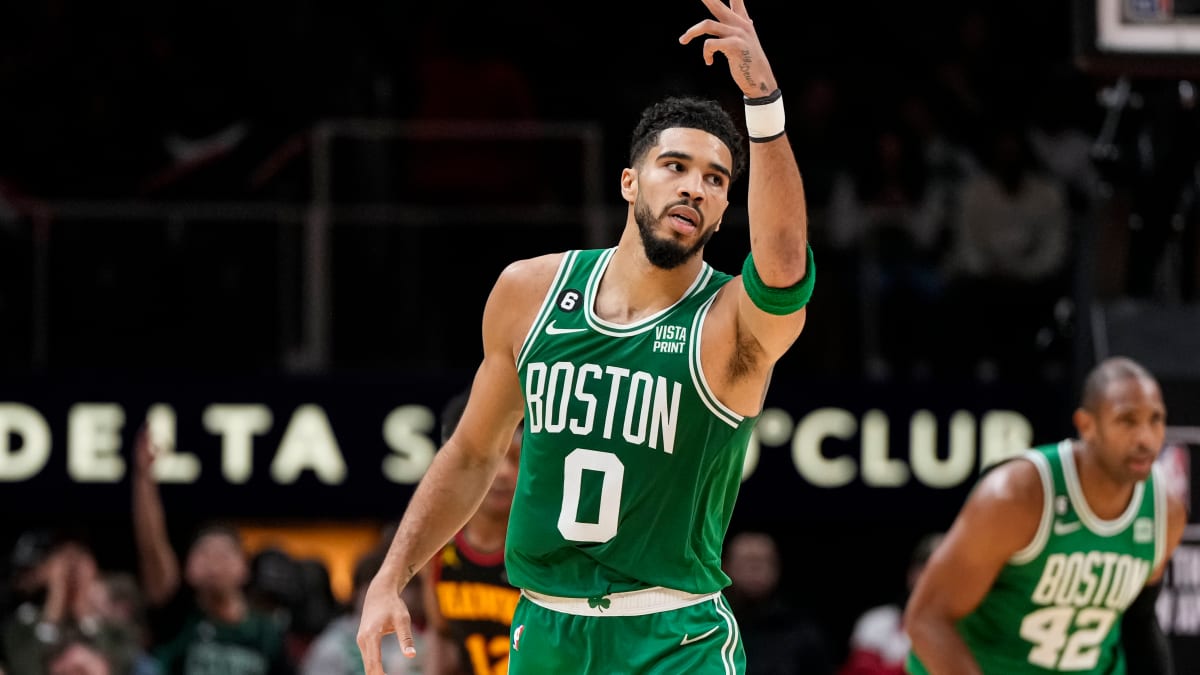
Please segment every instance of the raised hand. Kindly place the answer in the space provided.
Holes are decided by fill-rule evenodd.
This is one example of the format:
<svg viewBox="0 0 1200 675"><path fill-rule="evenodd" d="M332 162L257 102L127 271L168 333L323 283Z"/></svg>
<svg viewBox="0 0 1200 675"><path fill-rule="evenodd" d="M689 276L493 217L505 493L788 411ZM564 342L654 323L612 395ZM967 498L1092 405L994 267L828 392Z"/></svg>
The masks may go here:
<svg viewBox="0 0 1200 675"><path fill-rule="evenodd" d="M716 52L722 53L725 57L733 77L745 96L752 98L766 97L776 90L777 84L743 0L731 0L728 6L721 0L701 0L715 18L701 21L690 28L679 38L680 43L685 45L702 36L711 36L703 41L703 53L706 64L713 65Z"/></svg>

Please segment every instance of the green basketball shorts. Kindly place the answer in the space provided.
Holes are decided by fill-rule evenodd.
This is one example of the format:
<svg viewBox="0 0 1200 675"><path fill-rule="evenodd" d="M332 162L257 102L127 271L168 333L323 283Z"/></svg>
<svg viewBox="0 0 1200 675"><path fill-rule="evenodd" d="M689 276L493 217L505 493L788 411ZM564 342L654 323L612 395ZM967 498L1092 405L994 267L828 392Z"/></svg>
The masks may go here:
<svg viewBox="0 0 1200 675"><path fill-rule="evenodd" d="M737 675L745 672L745 655L736 621L725 598L719 593L699 595L659 588L588 598L560 598L523 590L513 618L508 675L683 675Z"/></svg>

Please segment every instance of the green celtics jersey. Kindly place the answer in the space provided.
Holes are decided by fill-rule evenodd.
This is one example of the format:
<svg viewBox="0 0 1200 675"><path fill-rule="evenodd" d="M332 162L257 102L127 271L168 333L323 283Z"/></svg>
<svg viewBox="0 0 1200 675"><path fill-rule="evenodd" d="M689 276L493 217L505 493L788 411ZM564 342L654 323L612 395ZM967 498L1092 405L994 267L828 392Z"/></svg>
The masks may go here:
<svg viewBox="0 0 1200 675"><path fill-rule="evenodd" d="M594 313L598 287L616 249L567 252L518 356L517 366L526 401L521 463L506 543L506 563L511 584L559 597L588 597L658 586L694 593L717 592L730 582L720 567L723 541L740 486L743 462L754 421L727 408L712 394L700 365L701 329L717 291L732 278L706 265L677 303L632 324L615 324Z"/></svg>
<svg viewBox="0 0 1200 675"><path fill-rule="evenodd" d="M1096 516L1087 504L1078 477L1071 441L1030 449L1024 456L1038 467L1045 495L1042 519L1033 541L1010 559L979 606L959 622L957 628L986 675L1010 675L1077 672L1120 675L1126 672L1123 650L1120 645L1120 622L1123 612L1140 593L1153 569L1161 562L1165 551L1167 512L1164 480L1158 477L1159 467L1155 466L1151 477L1135 486L1129 506L1118 518L1106 521ZM915 657L909 657L909 672L920 674L928 672Z"/></svg>

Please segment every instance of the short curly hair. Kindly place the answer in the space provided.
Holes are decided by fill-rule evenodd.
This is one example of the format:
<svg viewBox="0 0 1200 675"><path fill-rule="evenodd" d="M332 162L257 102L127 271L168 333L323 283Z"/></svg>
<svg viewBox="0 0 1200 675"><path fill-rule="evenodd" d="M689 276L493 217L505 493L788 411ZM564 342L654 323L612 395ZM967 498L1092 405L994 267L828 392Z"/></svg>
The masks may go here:
<svg viewBox="0 0 1200 675"><path fill-rule="evenodd" d="M717 100L683 96L672 96L652 104L644 109L632 135L629 158L631 167L637 165L657 142L660 134L663 130L674 128L690 128L704 131L720 139L729 149L733 158L731 174L734 181L744 173L747 163L747 151L744 134L724 107Z"/></svg>

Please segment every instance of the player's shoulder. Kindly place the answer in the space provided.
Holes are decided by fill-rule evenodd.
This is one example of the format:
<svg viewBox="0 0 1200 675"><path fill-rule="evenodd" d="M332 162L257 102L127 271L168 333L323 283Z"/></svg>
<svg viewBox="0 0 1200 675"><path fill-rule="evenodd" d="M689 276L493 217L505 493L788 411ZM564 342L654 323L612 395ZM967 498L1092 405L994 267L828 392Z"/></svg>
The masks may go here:
<svg viewBox="0 0 1200 675"><path fill-rule="evenodd" d="M511 261L502 269L492 289L492 301L497 302L510 309L516 309L526 302L533 303L540 303L541 299L553 283L566 252L559 252Z"/></svg>
<svg viewBox="0 0 1200 675"><path fill-rule="evenodd" d="M986 469L973 492L973 499L983 502L1027 507L1036 504L1040 506L1045 487L1046 477L1041 454L1035 449L1016 455Z"/></svg>
<svg viewBox="0 0 1200 675"><path fill-rule="evenodd" d="M961 532L958 540L971 542L969 546L983 556L996 555L995 560L1007 560L1028 547L1035 541L1039 530L1045 526L1046 510L1050 498L1047 493L1048 476L1037 452L1026 451L989 468L976 484L961 512L954 529Z"/></svg>
<svg viewBox="0 0 1200 675"><path fill-rule="evenodd" d="M562 251L512 261L504 267L500 274L497 282L498 286L502 285L520 290L529 290L534 287L541 286L548 287L553 280L562 264L564 258L568 252Z"/></svg>

